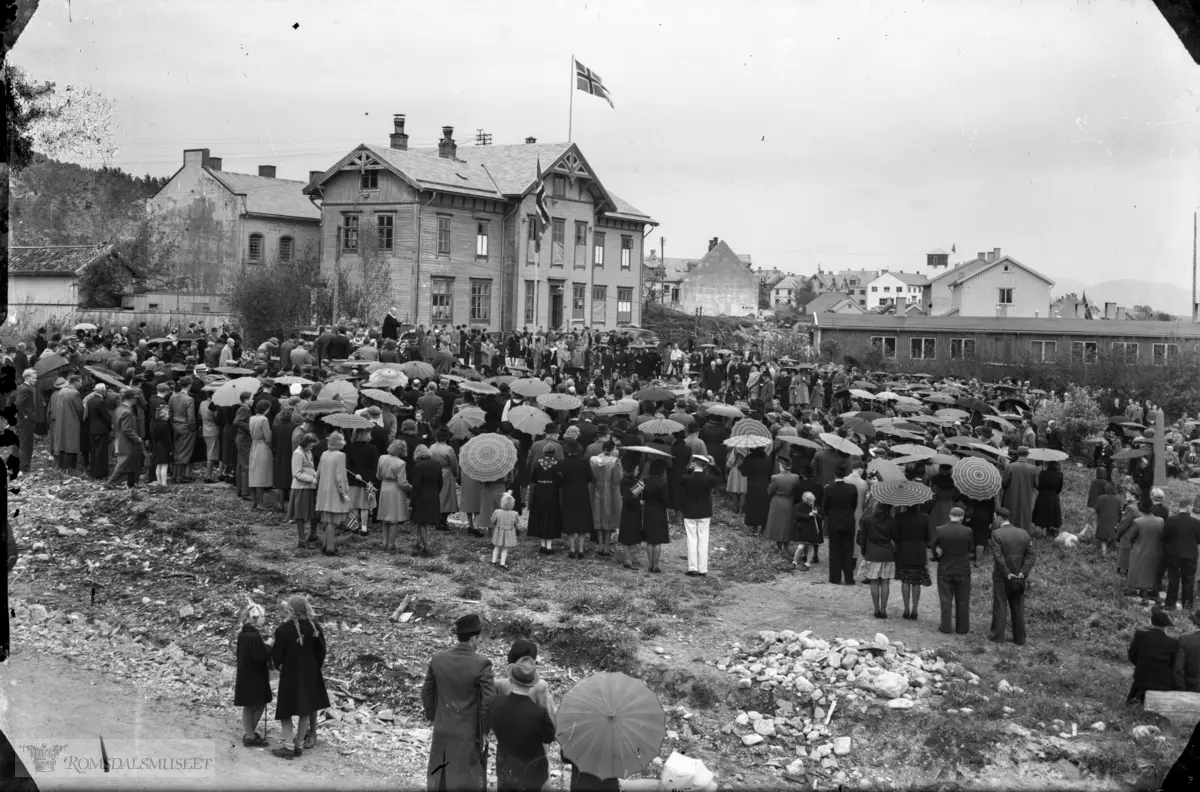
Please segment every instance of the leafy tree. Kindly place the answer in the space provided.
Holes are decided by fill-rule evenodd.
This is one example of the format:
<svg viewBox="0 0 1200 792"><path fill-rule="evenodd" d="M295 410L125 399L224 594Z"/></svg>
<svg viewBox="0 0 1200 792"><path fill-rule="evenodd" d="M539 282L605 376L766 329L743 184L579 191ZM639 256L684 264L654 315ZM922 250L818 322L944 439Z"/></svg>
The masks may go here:
<svg viewBox="0 0 1200 792"><path fill-rule="evenodd" d="M1086 455L1090 449L1082 442L1086 437L1103 432L1108 423L1108 417L1101 409L1099 403L1100 394L1096 391L1079 385L1071 385L1062 396L1050 395L1034 410L1033 421L1039 432L1045 433L1049 420L1054 420L1063 433L1065 450L1072 455Z"/></svg>
<svg viewBox="0 0 1200 792"><path fill-rule="evenodd" d="M392 292L391 261L387 251L382 247L378 228L374 222L368 221L360 226L358 254L361 268L362 306L353 316L368 324L377 324L382 322L383 318L392 302Z"/></svg>
<svg viewBox="0 0 1200 792"><path fill-rule="evenodd" d="M1156 310L1149 306L1143 305L1136 305L1128 312L1132 319L1142 321L1174 321L1176 317L1166 312Z"/></svg>
<svg viewBox="0 0 1200 792"><path fill-rule="evenodd" d="M4 66L5 95L8 104L7 127L9 142L9 162L12 173L18 173L36 161L38 155L54 158L65 156L97 157L106 162L116 151L112 116L116 103L87 86L67 86L60 89L52 82L40 82L31 78L20 68L10 63Z"/></svg>
<svg viewBox="0 0 1200 792"><path fill-rule="evenodd" d="M230 312L245 336L248 343L256 345L273 336L282 336L301 326L309 324L312 319L312 289L314 284L321 285L319 261L313 256L308 255L289 263L274 262L268 266L245 267L234 276L230 294Z"/></svg>

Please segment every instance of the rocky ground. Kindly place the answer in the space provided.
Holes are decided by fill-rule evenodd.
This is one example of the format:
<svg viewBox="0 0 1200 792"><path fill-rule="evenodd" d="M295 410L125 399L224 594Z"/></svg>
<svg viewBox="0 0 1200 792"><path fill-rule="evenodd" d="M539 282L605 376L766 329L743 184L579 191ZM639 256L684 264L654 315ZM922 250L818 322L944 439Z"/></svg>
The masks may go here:
<svg viewBox="0 0 1200 792"><path fill-rule="evenodd" d="M449 643L448 624L464 610L479 610L490 624L482 651L500 663L515 635L530 635L543 647L538 662L558 698L593 670L622 670L643 677L658 693L669 714L662 759L674 749L703 759L725 787L999 787L1119 789L1155 785L1184 744L1165 724L1122 707L1129 674L1122 657L1129 627L1146 621L1144 612L1112 593L1108 564L1042 544L1030 600L1030 645L1020 648L985 641L990 588L977 581L972 636L947 636L936 631L936 594L927 589L920 622L899 620L899 591L892 591L892 620L873 620L867 587L823 584L824 562L807 573L792 572L761 540L746 537L728 511L719 514L713 540L713 572L706 581L683 577L682 542L677 536L664 555L665 575L634 574L601 559L541 559L522 547L505 575L486 564L491 546L462 534L438 534L439 556L431 560L382 555L373 540L346 537L337 559L295 549L294 529L266 512L253 512L223 486L189 485L137 502L79 479L60 486L35 473L10 500L23 555L9 582L15 660L36 684L39 674L135 692L150 710L193 718L192 731L232 745L240 734L239 713L230 705L236 613L250 596L266 606L277 624L276 603L296 590L309 594L329 635L327 678L334 704L319 726L326 761L283 762L258 749L230 748L230 755L259 754L262 764L306 765L296 783L335 786L363 777L388 779L405 787L423 784L429 731L420 714L418 691L429 655ZM88 723L107 718L112 697L93 703L75 702L73 713ZM253 785L255 763L241 758L228 766ZM1094 585L1081 604L1064 591ZM8 726L22 730L10 706Z"/></svg>

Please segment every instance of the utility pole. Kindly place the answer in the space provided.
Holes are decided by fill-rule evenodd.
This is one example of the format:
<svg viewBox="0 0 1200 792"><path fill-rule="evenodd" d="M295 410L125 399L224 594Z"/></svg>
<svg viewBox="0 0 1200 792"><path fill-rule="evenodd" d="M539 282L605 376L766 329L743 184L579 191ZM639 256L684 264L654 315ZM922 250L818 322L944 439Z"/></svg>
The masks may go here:
<svg viewBox="0 0 1200 792"><path fill-rule="evenodd" d="M483 129L477 127L477 132L475 141L477 145L491 145L493 136L489 133L485 133Z"/></svg>
<svg viewBox="0 0 1200 792"><path fill-rule="evenodd" d="M1192 319L1193 323L1200 321L1200 304L1197 297L1197 218L1200 213L1194 212L1193 219L1193 267L1192 290Z"/></svg>

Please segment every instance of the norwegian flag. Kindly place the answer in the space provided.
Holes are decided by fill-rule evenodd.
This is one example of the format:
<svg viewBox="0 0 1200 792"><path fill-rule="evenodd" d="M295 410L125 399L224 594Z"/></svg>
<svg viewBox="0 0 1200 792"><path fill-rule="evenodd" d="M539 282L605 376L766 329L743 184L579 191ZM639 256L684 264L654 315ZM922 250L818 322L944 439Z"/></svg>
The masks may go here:
<svg viewBox="0 0 1200 792"><path fill-rule="evenodd" d="M550 215L546 203L545 187L540 164L540 154L537 159L537 176L534 190L536 214L539 225L538 234L538 241L540 242L548 225L550 224Z"/></svg>
<svg viewBox="0 0 1200 792"><path fill-rule="evenodd" d="M584 92L603 98L615 109L613 102L608 91L603 85L600 76L576 60L575 64L577 89Z"/></svg>

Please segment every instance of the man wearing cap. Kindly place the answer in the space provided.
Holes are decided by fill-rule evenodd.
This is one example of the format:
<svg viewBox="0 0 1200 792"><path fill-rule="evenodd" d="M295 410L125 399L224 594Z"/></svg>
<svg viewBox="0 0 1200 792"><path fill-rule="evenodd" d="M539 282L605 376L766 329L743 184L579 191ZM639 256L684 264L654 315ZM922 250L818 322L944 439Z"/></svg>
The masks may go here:
<svg viewBox="0 0 1200 792"><path fill-rule="evenodd" d="M458 643L451 649L435 653L430 661L421 694L425 716L433 725L427 780L427 790L485 790L487 786L487 742L489 709L494 693L494 676L491 660L477 653L482 624L478 614L468 614L454 622Z"/></svg>
<svg viewBox="0 0 1200 792"><path fill-rule="evenodd" d="M1017 449L1018 460L1010 465L1003 478L1004 492L1004 505L1008 510L1013 523L1028 533L1032 530L1032 514L1038 474L1038 470L1028 459L1030 447L1023 445Z"/></svg>
<svg viewBox="0 0 1200 792"><path fill-rule="evenodd" d="M1010 522L1008 510L1002 507L996 511L1002 524L991 533L990 546L993 559L993 611L989 639L1001 643L1005 637L1007 617L1011 611L1013 642L1017 645L1024 645L1026 638L1024 611L1024 586L1033 567L1036 556L1030 534L1021 527ZM1014 580L1014 586L1020 591L1010 591L1009 580Z"/></svg>
<svg viewBox="0 0 1200 792"><path fill-rule="evenodd" d="M54 384L55 391L51 397L48 408L49 434L51 452L56 462L57 476L60 483L63 479L63 470L72 470L76 468L80 451L80 435L84 413L82 401L77 389L79 381L78 376L72 376L70 381L59 377Z"/></svg>
<svg viewBox="0 0 1200 792"><path fill-rule="evenodd" d="M955 506L949 512L949 522L936 527L929 545L938 563L937 574L937 585L941 610L940 632L964 634L969 633L971 577L971 562L973 550L973 534L971 529L963 524L965 513L961 507ZM953 630L951 623L952 612L954 616Z"/></svg>
<svg viewBox="0 0 1200 792"><path fill-rule="evenodd" d="M710 523L713 514L712 493L723 481L712 472L712 459L705 455L697 454L690 458L687 471L681 476L680 487L682 498L680 508L686 533L688 566L687 576L707 576L708 567Z"/></svg>

